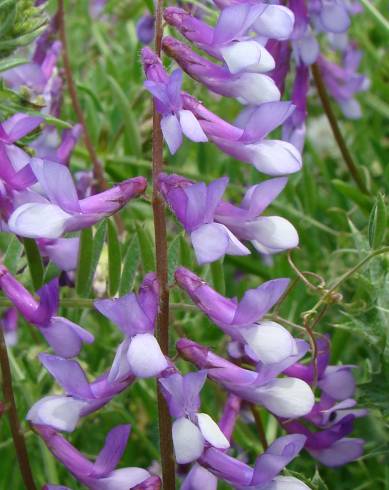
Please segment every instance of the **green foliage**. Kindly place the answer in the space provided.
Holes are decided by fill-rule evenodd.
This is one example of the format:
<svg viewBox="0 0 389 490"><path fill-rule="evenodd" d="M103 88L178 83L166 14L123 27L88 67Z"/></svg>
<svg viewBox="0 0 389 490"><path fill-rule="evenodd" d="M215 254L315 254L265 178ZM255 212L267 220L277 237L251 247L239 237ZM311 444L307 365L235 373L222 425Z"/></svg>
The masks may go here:
<svg viewBox="0 0 389 490"><path fill-rule="evenodd" d="M364 52L362 71L371 79L371 89L360 97L363 117L357 121L345 120L333 104L352 155L368 185L369 195L362 195L351 178L334 142L314 91L310 101L303 171L290 177L287 188L265 214L282 216L296 225L300 238L300 249L293 252L293 259L300 270L318 274L329 287L371 252L388 244L386 196L389 192L389 93L387 81L389 77L388 36L372 17L363 14L353 19L353 35ZM92 22L88 13L89 1L70 2L67 11L67 25L73 73L92 139L110 184L140 174L150 177L151 171L151 99L144 89L138 42L134 33L136 20L154 6L150 0L109 1L105 10L108 19L115 17L115 24L103 19ZM305 452L292 464L289 473L305 480L312 489L379 490L389 489L389 475L387 471L389 367L389 253L373 259L340 286L342 297L338 304L331 305L326 315L315 327L316 333L331 333L332 363L356 364L358 405L369 407L370 417L357 421L354 435L367 440L365 459L340 469L316 468L316 462ZM127 293L137 287L144 274L155 269L154 243L151 206L147 200L136 200L121 212L127 233L119 238L115 226L105 221L91 230L82 231L78 268L75 277L75 288L62 288L63 300L80 300L81 307L61 308L58 313L79 322L96 336L96 343L83 349L79 359L91 380L109 368L121 337L113 325L86 305L94 298ZM94 415L85 419L81 428L68 437L83 452L94 457L102 445L104 435L116 424L129 422L134 426L131 441L123 459L123 465L146 466L159 457L154 381L141 381ZM245 290L274 277L296 277L283 253L266 262L254 251L249 257L226 257L225 261L208 267L197 267L189 241L175 221L168 219L169 256L169 282L173 283L173 270L180 265L189 267L229 297L241 296ZM165 150L166 171L180 173L196 180L211 180L226 174L232 180L225 197L239 203L246 188L264 178L248 165L243 165L219 151L210 143L196 145L187 141L174 157ZM32 403L44 395L58 393L58 388L37 360L37 354L47 349L47 343L21 320L19 342L12 350L15 391L19 413L24 415ZM15 58L4 58L7 52L38 32L43 18L38 8L33 16L23 17L21 12L32 8L33 1L0 1L0 26L8 19L8 34L0 37L0 71L20 63L26 53L17 53ZM27 250L17 238L0 233L0 249L4 263L31 292L59 273L54 265L31 258L36 250ZM171 352L178 337L185 335L221 353L225 347L225 336L200 313L191 309L174 309L172 313ZM47 455L24 423L29 451L39 487L50 480L77 489L74 479ZM308 289L300 282L281 306L279 315L300 326L302 315L319 300L320 294ZM12 444L7 424L0 425L0 488L22 488L12 451ZM238 104L225 98L217 99L185 76L185 90L199 97L209 108L228 121L233 121L238 111ZM0 84L0 115L3 119L18 111L38 112L40 108L22 94L16 94ZM252 464L261 450L254 425L239 422L233 440L245 450L247 461ZM206 384L202 410L216 417L222 409L226 394L215 385ZM81 143L71 160L71 170L91 170L90 158ZM59 128L76 119L67 94L60 120L51 119ZM263 421L270 441L281 433L275 421L270 416ZM173 303L190 303L189 299L176 287L170 292ZM10 11L19 12L18 28L9 19ZM374 3L381 12L386 12L384 0ZM189 370L188 364L177 362L181 370ZM296 329L292 333L301 337L301 331ZM286 98L290 96L288 83Z"/></svg>
<svg viewBox="0 0 389 490"><path fill-rule="evenodd" d="M0 5L0 59L11 55L16 48L28 45L43 31L47 22L47 18L42 8L36 7L34 0L1 0Z"/></svg>

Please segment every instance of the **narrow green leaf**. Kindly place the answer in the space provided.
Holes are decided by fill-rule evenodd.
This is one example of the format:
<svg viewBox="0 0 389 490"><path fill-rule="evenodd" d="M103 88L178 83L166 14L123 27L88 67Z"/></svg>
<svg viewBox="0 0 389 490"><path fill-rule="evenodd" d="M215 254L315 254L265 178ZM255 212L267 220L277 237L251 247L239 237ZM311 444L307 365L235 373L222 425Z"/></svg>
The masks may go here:
<svg viewBox="0 0 389 490"><path fill-rule="evenodd" d="M180 263L180 235L177 235L170 244L168 251L168 281L170 285L174 280L174 273Z"/></svg>
<svg viewBox="0 0 389 490"><path fill-rule="evenodd" d="M378 248L384 241L386 232L387 222L387 214L384 196L381 193L377 195L376 201L369 216L368 235L369 243L371 248L374 249Z"/></svg>
<svg viewBox="0 0 389 490"><path fill-rule="evenodd" d="M43 284L47 284L49 282L53 279L57 277L61 274L61 270L52 262L49 262L48 266L46 268L43 280Z"/></svg>
<svg viewBox="0 0 389 490"><path fill-rule="evenodd" d="M94 276L96 271L101 254L105 241L107 224L105 220L99 224L93 238L92 259L91 264L87 286L87 294L89 295L92 288Z"/></svg>
<svg viewBox="0 0 389 490"><path fill-rule="evenodd" d="M15 235L13 235L10 240L6 251L4 257L3 262L4 264L12 274L16 274L18 267L18 263L22 253L23 249L23 245Z"/></svg>
<svg viewBox="0 0 389 490"><path fill-rule="evenodd" d="M192 250L185 237L185 234L181 234L180 239L180 264L190 269L193 267L192 252Z"/></svg>
<svg viewBox="0 0 389 490"><path fill-rule="evenodd" d="M214 287L221 295L225 294L225 280L224 273L223 262L221 259L210 264L210 266L212 281Z"/></svg>
<svg viewBox="0 0 389 490"><path fill-rule="evenodd" d="M44 118L45 122L50 125L52 125L59 129L70 129L73 127L72 124L68 123L68 122L55 117L51 115L46 115L41 113L37 114L38 115Z"/></svg>
<svg viewBox="0 0 389 490"><path fill-rule="evenodd" d="M108 282L108 287L110 296L114 296L119 288L121 272L121 249L117 231L115 226L112 221L113 220L108 220L108 267L109 271Z"/></svg>
<svg viewBox="0 0 389 490"><path fill-rule="evenodd" d="M78 263L76 275L76 291L79 296L83 297L87 297L89 294L89 279L91 272L92 265L93 247L93 235L92 228L83 229L80 235L80 244L78 258Z"/></svg>
<svg viewBox="0 0 389 490"><path fill-rule="evenodd" d="M23 241L29 269L34 289L36 290L40 289L43 283L44 269L42 259L40 254L39 249L34 239L25 238Z"/></svg>
<svg viewBox="0 0 389 490"><path fill-rule="evenodd" d="M139 240L134 236L128 244L124 258L121 279L119 289L119 296L123 296L131 291L133 287L136 274L140 261L140 249Z"/></svg>
<svg viewBox="0 0 389 490"><path fill-rule="evenodd" d="M155 7L154 6L154 2L151 0L143 0L146 6L151 14L154 14Z"/></svg>
<svg viewBox="0 0 389 490"><path fill-rule="evenodd" d="M334 179L332 182L337 191L354 202L361 210L369 212L371 208L371 200L365 195L360 192L357 188L352 185L337 179Z"/></svg>
<svg viewBox="0 0 389 490"><path fill-rule="evenodd" d="M107 79L111 87L118 109L122 113L124 128L124 149L126 154L133 154L137 156L141 156L142 152L140 135L139 130L139 125L135 116L130 106L130 101L116 80L109 75L107 75Z"/></svg>
<svg viewBox="0 0 389 490"><path fill-rule="evenodd" d="M136 230L139 243L143 269L145 273L155 271L156 267L155 262L154 248L152 240L149 234L143 227L136 223Z"/></svg>
<svg viewBox="0 0 389 490"><path fill-rule="evenodd" d="M0 61L0 72L2 72L16 67L24 64L28 63L28 60L22 58L18 58L12 57L14 58L8 58Z"/></svg>

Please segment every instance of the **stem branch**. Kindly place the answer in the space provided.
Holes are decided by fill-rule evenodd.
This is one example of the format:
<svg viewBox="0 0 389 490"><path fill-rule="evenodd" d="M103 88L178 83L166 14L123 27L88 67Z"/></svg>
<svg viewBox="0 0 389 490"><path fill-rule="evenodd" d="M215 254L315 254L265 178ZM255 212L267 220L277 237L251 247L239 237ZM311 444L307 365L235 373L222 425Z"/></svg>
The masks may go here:
<svg viewBox="0 0 389 490"><path fill-rule="evenodd" d="M99 159L91 139L83 112L81 107L73 77L69 54L66 31L65 18L64 0L58 0L58 10L57 14L58 22L59 34L62 45L63 60L65 77L73 108L76 114L79 123L82 127L82 132L85 145L92 163L94 176L98 186L101 191L108 189L108 185L105 179L102 165ZM114 218L119 231L122 234L124 230L124 226L119 215L115 213Z"/></svg>
<svg viewBox="0 0 389 490"><path fill-rule="evenodd" d="M338 125L336 117L332 110L329 96L322 77L320 69L317 63L312 64L312 73L323 108L329 122L333 134L344 160L351 175L361 192L365 194L369 194L367 188L349 151Z"/></svg>
<svg viewBox="0 0 389 490"><path fill-rule="evenodd" d="M11 431L17 458L24 483L27 490L37 490L33 478L24 437L19 421L16 406L13 390L11 372L4 336L2 327L0 329L0 364L2 376L2 386L5 405L6 405L9 419Z"/></svg>

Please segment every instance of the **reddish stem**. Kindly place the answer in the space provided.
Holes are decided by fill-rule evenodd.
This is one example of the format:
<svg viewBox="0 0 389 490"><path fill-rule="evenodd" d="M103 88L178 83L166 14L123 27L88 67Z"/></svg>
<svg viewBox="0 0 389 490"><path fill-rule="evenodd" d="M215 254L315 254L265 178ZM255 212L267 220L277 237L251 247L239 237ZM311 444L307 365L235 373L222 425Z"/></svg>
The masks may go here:
<svg viewBox="0 0 389 490"><path fill-rule="evenodd" d="M5 409L7 411L13 440L17 458L25 487L28 490L36 490L36 489L30 465L23 432L20 426L13 390L11 372L6 345L2 328L0 328L0 364L2 376L2 386L4 399Z"/></svg>
<svg viewBox="0 0 389 490"><path fill-rule="evenodd" d="M80 103L73 77L69 54L66 31L65 19L64 0L58 0L58 10L57 14L59 34L62 45L63 61L65 77L73 108L76 114L78 122L82 127L82 132L85 146L88 152L93 168L93 173L98 187L101 191L105 190L109 187L105 178L102 165L99 159L93 144ZM125 228L119 215L117 213L114 218L119 231L122 234Z"/></svg>
<svg viewBox="0 0 389 490"><path fill-rule="evenodd" d="M152 174L153 188L152 201L155 237L156 270L160 288L160 305L157 322L157 339L164 354L169 355L169 303L168 270L167 235L164 201L158 189L159 176L163 169L163 138L161 128L161 117L157 111L155 103L153 103L153 138L152 161ZM161 462L162 468L163 486L164 490L172 490L176 489L175 478L175 464L173 456L172 429L172 424L167 404L158 387L158 406L160 441ZM163 31L162 17L163 5L163 0L158 0L156 12L156 28L155 49L158 56L160 56Z"/></svg>
<svg viewBox="0 0 389 490"><path fill-rule="evenodd" d="M351 175L361 192L365 194L369 194L367 188L349 151L341 132L335 115L332 109L330 99L322 77L320 68L316 62L312 66L312 73L323 108L329 122L332 132L348 169Z"/></svg>

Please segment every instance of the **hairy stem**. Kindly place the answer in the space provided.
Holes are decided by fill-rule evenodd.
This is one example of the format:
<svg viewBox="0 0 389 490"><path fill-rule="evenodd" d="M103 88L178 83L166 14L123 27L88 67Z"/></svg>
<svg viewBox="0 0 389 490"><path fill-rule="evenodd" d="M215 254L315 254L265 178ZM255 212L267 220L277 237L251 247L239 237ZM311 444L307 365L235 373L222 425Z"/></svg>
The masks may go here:
<svg viewBox="0 0 389 490"><path fill-rule="evenodd" d="M157 111L155 102L153 102L153 136L152 159L152 174L153 188L152 201L155 237L156 270L160 288L160 304L157 322L157 339L164 354L168 356L169 350L169 303L168 270L167 235L164 201L158 189L158 180L163 168L163 138L161 128L161 117ZM163 485L164 490L175 490L175 465L173 457L172 424L167 404L158 386L158 415L160 439L160 445ZM163 0L158 0L157 4L155 24L156 28L155 47L156 54L160 57L163 31L163 20L162 16L163 6Z"/></svg>
<svg viewBox="0 0 389 490"><path fill-rule="evenodd" d="M12 384L11 371L3 331L0 327L0 364L2 376L2 386L5 406L7 411L14 445L17 458L25 487L28 490L36 490L36 489L29 461L27 450L23 433L20 426L16 407Z"/></svg>
<svg viewBox="0 0 389 490"><path fill-rule="evenodd" d="M73 77L69 54L66 31L65 19L64 0L58 0L58 10L57 14L59 34L62 45L63 61L65 77L73 108L76 114L79 123L82 127L82 132L85 146L88 152L93 168L93 174L98 186L101 191L105 190L109 187L105 179L102 165L99 159L91 139L83 112L81 107ZM114 218L120 234L124 232L124 226L119 215L115 213Z"/></svg>
<svg viewBox="0 0 389 490"><path fill-rule="evenodd" d="M336 117L332 109L329 96L326 89L321 73L320 69L317 63L312 64L312 73L323 108L329 122L332 132L348 169L351 175L361 192L365 194L369 194L366 186L349 151L338 125Z"/></svg>

